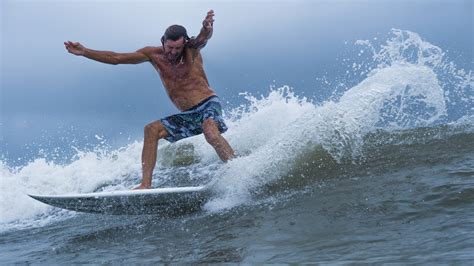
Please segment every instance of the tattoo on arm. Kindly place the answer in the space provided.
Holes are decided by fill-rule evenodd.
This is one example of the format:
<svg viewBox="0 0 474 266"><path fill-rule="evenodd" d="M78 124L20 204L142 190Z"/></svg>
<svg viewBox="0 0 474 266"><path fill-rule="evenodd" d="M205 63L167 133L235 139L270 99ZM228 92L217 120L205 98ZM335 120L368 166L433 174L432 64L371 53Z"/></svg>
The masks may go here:
<svg viewBox="0 0 474 266"><path fill-rule="evenodd" d="M213 20L214 15L214 11L210 10L207 14L207 15L203 22L203 26L200 31L200 32L197 37L193 38L189 41L189 45L191 48L200 49L204 47L207 43L207 42L212 36L213 30L213 26L214 18Z"/></svg>

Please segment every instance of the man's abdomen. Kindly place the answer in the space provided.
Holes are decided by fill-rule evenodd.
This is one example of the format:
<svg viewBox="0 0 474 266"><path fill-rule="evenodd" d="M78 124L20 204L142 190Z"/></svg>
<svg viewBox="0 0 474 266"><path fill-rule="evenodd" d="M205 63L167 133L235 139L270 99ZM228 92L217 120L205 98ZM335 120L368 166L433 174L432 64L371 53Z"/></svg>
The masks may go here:
<svg viewBox="0 0 474 266"><path fill-rule="evenodd" d="M208 97L215 95L215 92L208 86L207 82L203 81L189 81L182 84L175 84L178 86L167 90L168 94L171 100L176 106L179 110L183 111L189 109Z"/></svg>

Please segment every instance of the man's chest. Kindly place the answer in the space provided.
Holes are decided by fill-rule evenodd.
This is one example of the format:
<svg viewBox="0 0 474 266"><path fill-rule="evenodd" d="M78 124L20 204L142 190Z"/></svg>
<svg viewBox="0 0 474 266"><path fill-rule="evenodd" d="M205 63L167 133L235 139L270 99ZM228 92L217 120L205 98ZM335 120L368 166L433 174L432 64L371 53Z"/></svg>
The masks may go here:
<svg viewBox="0 0 474 266"><path fill-rule="evenodd" d="M152 62L155 68L159 73L162 79L167 80L181 80L191 78L202 73L202 62L200 58L196 58L190 53L186 53L180 58L175 62L171 62L163 56L158 55Z"/></svg>

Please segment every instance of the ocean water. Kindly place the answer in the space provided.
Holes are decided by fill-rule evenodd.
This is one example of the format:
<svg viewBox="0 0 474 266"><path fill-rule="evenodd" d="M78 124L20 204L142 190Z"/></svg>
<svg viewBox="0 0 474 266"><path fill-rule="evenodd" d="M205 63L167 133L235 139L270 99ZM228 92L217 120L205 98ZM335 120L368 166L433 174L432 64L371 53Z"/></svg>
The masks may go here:
<svg viewBox="0 0 474 266"><path fill-rule="evenodd" d="M85 263L172 262L307 263L311 262L328 263L360 262L367 263L455 263L466 264L474 260L474 84L472 70L459 68L442 48L425 40L415 32L393 29L386 40L359 40L349 44L358 55L358 60L347 59L347 72L340 80L330 81L321 77L321 86L332 88L333 94L329 99L319 102L300 96L290 86L274 87L265 95L241 94L247 103L224 112L229 129L225 136L236 151L238 158L223 164L201 135L171 145L161 141L153 186L161 187L209 184L215 193L199 211L180 215L160 216L156 215L118 216L77 213L51 207L29 198L26 194L65 194L128 189L140 180L141 140L132 140L121 148L110 148L98 135L99 144L92 148L73 146L73 156L67 160L59 159L62 153L38 155L20 167L1 160L0 245L0 263Z"/></svg>

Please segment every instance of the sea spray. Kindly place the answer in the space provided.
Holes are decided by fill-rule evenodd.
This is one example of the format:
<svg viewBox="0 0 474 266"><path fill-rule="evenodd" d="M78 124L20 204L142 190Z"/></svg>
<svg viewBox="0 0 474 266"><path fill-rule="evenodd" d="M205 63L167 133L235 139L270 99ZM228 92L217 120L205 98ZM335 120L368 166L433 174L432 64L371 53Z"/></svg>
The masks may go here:
<svg viewBox="0 0 474 266"><path fill-rule="evenodd" d="M241 118L232 133L241 136L246 136L244 130L253 130L258 135L272 133L269 137L262 137L260 142L254 143L252 152L246 156L238 158L219 169L220 179L216 186L222 196L210 201L207 206L209 209L233 207L247 201L252 192L286 174L291 168L295 158L305 150L322 146L336 161L355 160L361 156L360 151L363 144L363 136L379 128L382 110L386 107L386 102L398 97L403 97L403 105L421 100L423 108L419 108L413 116L395 116L399 119L391 122L392 127L395 123L398 128L409 126L426 126L445 114L442 89L437 85L436 78L428 68L422 66L416 67L403 65L382 69L345 93L337 102L329 101L319 106L313 104L304 99L300 99L287 89L275 90L261 100L249 99L253 102L247 114L241 114ZM255 112L267 118L248 123L249 119L253 119ZM276 124L272 119L282 120L278 127L270 128ZM400 106L403 112L409 109Z"/></svg>
<svg viewBox="0 0 474 266"><path fill-rule="evenodd" d="M309 148L318 149L321 145L338 163L364 161L363 147L365 135L381 129L391 131L434 126L472 113L472 104L473 100L471 71L457 70L455 64L446 59L442 49L425 41L416 33L394 29L390 33L394 36L385 43L379 51L368 41L357 41L356 45L367 45L372 53L372 59L364 64L352 64L353 72L359 72L359 76L366 75L361 82L343 92L337 99L329 100L317 106L304 99L300 99L290 91L283 89L272 91L268 96L258 100L254 97L247 97L250 103L246 113L240 113L242 118L233 125L231 133L247 137L242 129L246 126L257 126L252 123L244 123L245 119L264 114L255 138L249 135L247 139L256 139L251 147L256 147L249 155L236 159L219 170L216 188L221 196L209 202L206 208L213 210L232 207L249 201L250 195L262 186L273 182L290 171L295 158ZM270 128L266 120L278 118L287 122L283 127ZM279 106L274 101L283 102L284 110L271 107ZM269 132L273 132L270 138L259 137ZM289 102L299 104L289 106ZM287 116L296 112L297 116Z"/></svg>
<svg viewBox="0 0 474 266"><path fill-rule="evenodd" d="M35 201L28 197L27 194L59 194L91 192L106 185L115 185L108 190L128 189L124 186L124 177L132 175L138 176L140 164L136 155L141 148L141 143L136 142L125 147L109 153L106 156L104 152L84 152L78 151L76 160L66 165L61 165L47 160L43 158L39 158L29 163L25 166L12 169L2 163L1 167L2 181L0 185L2 200L0 203L0 209L2 214L0 223L5 224L12 223L16 223L20 220L33 218L51 209L44 204Z"/></svg>
<svg viewBox="0 0 474 266"><path fill-rule="evenodd" d="M439 47L425 40L417 33L406 30L392 29L390 32L390 37L386 42L381 44L376 41L362 40L358 40L354 43L368 50L365 56L369 58L359 59L363 62L353 63L359 67L352 69L351 73L356 74L368 73L389 67L395 65L403 65L424 66L430 69L436 76L440 87L443 88L444 96L447 108L446 118L443 122L456 120L463 116L474 114L474 73L470 70L459 68L454 61L448 57L446 52Z"/></svg>

